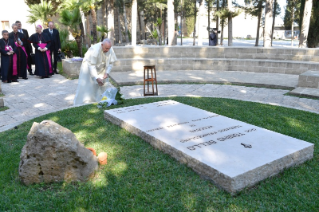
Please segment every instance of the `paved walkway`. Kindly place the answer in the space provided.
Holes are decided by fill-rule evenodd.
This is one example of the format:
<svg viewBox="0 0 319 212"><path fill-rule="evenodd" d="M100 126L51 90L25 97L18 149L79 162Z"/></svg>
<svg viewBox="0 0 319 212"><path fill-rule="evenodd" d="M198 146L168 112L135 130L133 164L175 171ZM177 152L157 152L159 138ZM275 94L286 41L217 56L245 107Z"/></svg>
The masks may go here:
<svg viewBox="0 0 319 212"><path fill-rule="evenodd" d="M240 86L228 85L204 84L171 84L167 85L158 85L159 95L161 97L183 96L204 97L208 97L227 98L241 100L245 101L258 102L268 104L281 106L303 110L313 112L319 114L319 100L295 97L291 96L283 95L289 92L289 90L262 88ZM126 99L135 98L143 98L143 87L140 85L133 86L125 86L121 88L121 92L125 97Z"/></svg>
<svg viewBox="0 0 319 212"><path fill-rule="evenodd" d="M5 95L4 99L5 103L10 109L0 112L0 132L4 131L36 117L49 113L72 107L77 84L77 80L69 80L60 75L55 75L51 78L42 80L34 76L29 76L29 80L22 80L18 83L2 84L2 90ZM158 85L160 96L191 96L218 97L245 100L244 101L262 102L263 103L277 105L309 111L319 114L319 100L315 100L288 96L283 95L289 91L287 90L260 88L240 86L221 85L211 84L169 84L167 85ZM141 85L125 86L120 89L126 98L143 98L142 94L143 90Z"/></svg>
<svg viewBox="0 0 319 212"><path fill-rule="evenodd" d="M35 76L28 76L28 80L19 79L19 83L2 83L2 91L4 94L4 101L5 105L10 109L0 112L0 132L9 129L33 118L49 113L64 109L72 106L75 92L77 84L77 80L69 80L60 75L54 75L53 77L46 79L40 79Z"/></svg>
<svg viewBox="0 0 319 212"><path fill-rule="evenodd" d="M288 89L292 89L297 87L299 75L295 75L274 73L257 73L251 72L229 71L211 71L205 70L187 71L157 71L157 78L159 83L188 83L192 82L201 83L224 83L228 82L232 83L247 84L256 85L264 87L272 87ZM126 85L143 84L143 74L142 70L137 72L115 72L111 73L111 77L117 84L122 85Z"/></svg>

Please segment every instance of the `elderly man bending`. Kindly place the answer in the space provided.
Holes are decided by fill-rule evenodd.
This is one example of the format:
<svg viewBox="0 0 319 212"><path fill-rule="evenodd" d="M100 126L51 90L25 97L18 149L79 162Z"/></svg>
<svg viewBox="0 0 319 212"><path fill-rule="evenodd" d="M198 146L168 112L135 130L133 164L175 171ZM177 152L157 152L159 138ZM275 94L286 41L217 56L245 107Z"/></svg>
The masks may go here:
<svg viewBox="0 0 319 212"><path fill-rule="evenodd" d="M105 82L113 66L113 64L117 59L109 39L104 39L103 42L91 46L85 55L82 64L79 77L78 85L74 101L74 105L79 105L101 101L102 96L100 95L106 90L105 86Z"/></svg>

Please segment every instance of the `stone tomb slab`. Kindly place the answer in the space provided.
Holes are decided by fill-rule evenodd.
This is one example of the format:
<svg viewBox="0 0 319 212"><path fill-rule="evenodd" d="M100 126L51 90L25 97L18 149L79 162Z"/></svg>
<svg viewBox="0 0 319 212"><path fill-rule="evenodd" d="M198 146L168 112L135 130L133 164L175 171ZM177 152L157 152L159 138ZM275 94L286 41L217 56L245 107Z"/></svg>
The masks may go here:
<svg viewBox="0 0 319 212"><path fill-rule="evenodd" d="M170 100L116 109L107 110L103 113L106 119L139 136L150 144L175 158L179 161L186 164L198 173L207 179L211 180L220 187L233 194L247 187L250 187L267 178L275 175L287 168L305 162L313 157L314 145L310 143L239 121L210 112L186 105L175 101Z"/></svg>

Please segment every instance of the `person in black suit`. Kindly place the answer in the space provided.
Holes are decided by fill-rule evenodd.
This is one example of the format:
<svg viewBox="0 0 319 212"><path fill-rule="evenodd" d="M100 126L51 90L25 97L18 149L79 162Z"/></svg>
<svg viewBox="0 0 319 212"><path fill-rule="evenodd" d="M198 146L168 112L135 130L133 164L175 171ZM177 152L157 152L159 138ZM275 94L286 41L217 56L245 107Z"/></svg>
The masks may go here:
<svg viewBox="0 0 319 212"><path fill-rule="evenodd" d="M28 71L30 75L35 75L32 72L32 59L31 55L33 52L33 50L31 45L28 41L25 45L25 48L28 55L28 59L27 63L29 68L28 67ZM26 40L29 40L29 35L27 30L26 29L22 29L22 25L20 21L17 21L15 22L18 28L18 32L23 33Z"/></svg>
<svg viewBox="0 0 319 212"><path fill-rule="evenodd" d="M214 29L211 33L209 37L209 46L216 46L217 44L217 33L218 33L216 29Z"/></svg>
<svg viewBox="0 0 319 212"><path fill-rule="evenodd" d="M25 47L25 46L28 41L27 41L22 33L18 32L18 29L16 24L13 24L12 27L13 31L10 33L9 34L9 39L15 40L14 41L17 47L17 51L16 53L17 57L17 61L13 63L17 66L18 76L26 80L28 79L27 76L27 53Z"/></svg>
<svg viewBox="0 0 319 212"><path fill-rule="evenodd" d="M57 69L57 62L58 54L61 50L61 46L59 32L58 30L54 28L54 21L53 23L52 21L48 23L49 28L44 30L43 29L43 33L46 33L51 39L50 54L51 52L51 61L54 61L53 68L54 73L57 74L58 74ZM54 60L52 60L52 56L54 56Z"/></svg>

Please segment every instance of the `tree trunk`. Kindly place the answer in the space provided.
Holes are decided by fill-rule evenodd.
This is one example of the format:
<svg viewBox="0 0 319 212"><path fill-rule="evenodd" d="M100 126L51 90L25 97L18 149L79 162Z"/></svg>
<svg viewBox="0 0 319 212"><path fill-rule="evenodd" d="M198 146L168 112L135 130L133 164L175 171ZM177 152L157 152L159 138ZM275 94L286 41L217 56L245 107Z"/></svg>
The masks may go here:
<svg viewBox="0 0 319 212"><path fill-rule="evenodd" d="M85 22L85 17L84 13L80 10L81 18L81 24L80 22L79 27L81 31L81 41L83 45L83 42L85 42L86 35Z"/></svg>
<svg viewBox="0 0 319 212"><path fill-rule="evenodd" d="M198 46L202 46L202 38L203 36L201 32L201 24L202 26L201 22L204 8L205 4L204 6L204 0L201 0L200 3L199 7L198 20Z"/></svg>
<svg viewBox="0 0 319 212"><path fill-rule="evenodd" d="M265 17L264 34L264 47L271 47L271 40L272 28L273 6L273 1L275 0L266 0Z"/></svg>
<svg viewBox="0 0 319 212"><path fill-rule="evenodd" d="M167 0L167 13L168 29L168 46L172 46L174 43L175 33L175 29L174 22L175 24L174 15L174 0Z"/></svg>
<svg viewBox="0 0 319 212"><path fill-rule="evenodd" d="M102 16L103 14L102 20L102 24L103 26L107 26L107 11L106 7L107 9L106 5L106 1L104 0L103 0L101 10L102 8Z"/></svg>
<svg viewBox="0 0 319 212"><path fill-rule="evenodd" d="M131 17L131 40L132 40L131 44L132 46L136 46L136 42L137 28L137 0L132 0Z"/></svg>
<svg viewBox="0 0 319 212"><path fill-rule="evenodd" d="M222 46L223 45L224 31L224 27L225 21L223 18L221 21L222 26L221 37L220 45ZM222 8L225 8L226 0L223 0L222 3Z"/></svg>
<svg viewBox="0 0 319 212"><path fill-rule="evenodd" d="M93 36L93 42L94 44L97 43L97 18L95 8L93 5L90 10L92 19L92 26L93 30L92 28Z"/></svg>
<svg viewBox="0 0 319 212"><path fill-rule="evenodd" d="M277 4L277 0L274 0L274 8L273 12L274 10L273 15L273 21L272 25L271 40L271 46L272 46L274 34L275 19L276 17Z"/></svg>
<svg viewBox="0 0 319 212"><path fill-rule="evenodd" d="M138 6L138 21L139 27L140 37L139 35L140 38L138 39L143 40L143 35L142 26L143 25L142 21L143 23L141 14L140 9Z"/></svg>
<svg viewBox="0 0 319 212"><path fill-rule="evenodd" d="M216 19L216 25L217 35L216 33L217 40L217 44L218 46L219 35L218 30L219 32L219 16L217 16ZM217 0L217 8L216 8L218 12L219 10L219 0Z"/></svg>
<svg viewBox="0 0 319 212"><path fill-rule="evenodd" d="M195 4L194 9L194 24L193 39L193 46L195 46L196 42L196 12L197 14L196 1L198 0L194 0Z"/></svg>
<svg viewBox="0 0 319 212"><path fill-rule="evenodd" d="M167 23L167 8L165 8L164 11L164 21L163 19L164 27L164 35L163 33L164 41L164 45L165 45L169 44L166 42L166 37Z"/></svg>
<svg viewBox="0 0 319 212"><path fill-rule="evenodd" d="M108 36L108 37L111 41L111 42L113 46L115 41L114 20L114 0L108 0L107 3L107 26L109 31Z"/></svg>
<svg viewBox="0 0 319 212"><path fill-rule="evenodd" d="M313 1L311 0L306 0L305 2L303 18L301 29L299 44L299 48L306 48L307 46L307 41L309 29L310 23L311 14L312 10Z"/></svg>
<svg viewBox="0 0 319 212"><path fill-rule="evenodd" d="M86 38L86 42L89 48L91 45L91 30L90 21L90 17L88 14L86 17L86 30L87 34Z"/></svg>
<svg viewBox="0 0 319 212"><path fill-rule="evenodd" d="M207 1L208 6L207 4L208 19L208 39L210 35L210 19L211 19L210 15L211 9L211 4L210 6L211 2L209 1ZM217 1L218 3L218 0Z"/></svg>
<svg viewBox="0 0 319 212"><path fill-rule="evenodd" d="M255 46L259 46L260 29L260 25L262 12L262 1L259 1L258 6L258 17L257 28L257 32Z"/></svg>
<svg viewBox="0 0 319 212"><path fill-rule="evenodd" d="M229 14L228 19L228 46L232 46L232 41L233 37L232 32L232 16L233 15ZM232 1L233 0L229 0L227 1L228 5L228 10L231 12L233 12Z"/></svg>
<svg viewBox="0 0 319 212"><path fill-rule="evenodd" d="M146 41L145 34L145 26L144 15L144 11L142 10L140 10L139 15L140 13L140 17L141 31L141 39L144 40L145 39Z"/></svg>
<svg viewBox="0 0 319 212"><path fill-rule="evenodd" d="M80 57L82 57L82 39L79 35L77 38L75 38L77 44Z"/></svg>
<svg viewBox="0 0 319 212"><path fill-rule="evenodd" d="M128 30L128 26L127 22L126 11L125 0L123 0L123 15L124 19L125 33L126 42L129 43L130 41L129 42Z"/></svg>
<svg viewBox="0 0 319 212"><path fill-rule="evenodd" d="M294 21L294 6L295 6L293 3L292 12L292 16L290 17L292 17L291 32L291 46L293 46L294 34L294 25L293 27Z"/></svg>
<svg viewBox="0 0 319 212"><path fill-rule="evenodd" d="M117 8L118 18L118 29L119 39L119 43L122 43L122 31L121 28L122 30L121 25L121 19L120 12L119 8Z"/></svg>

